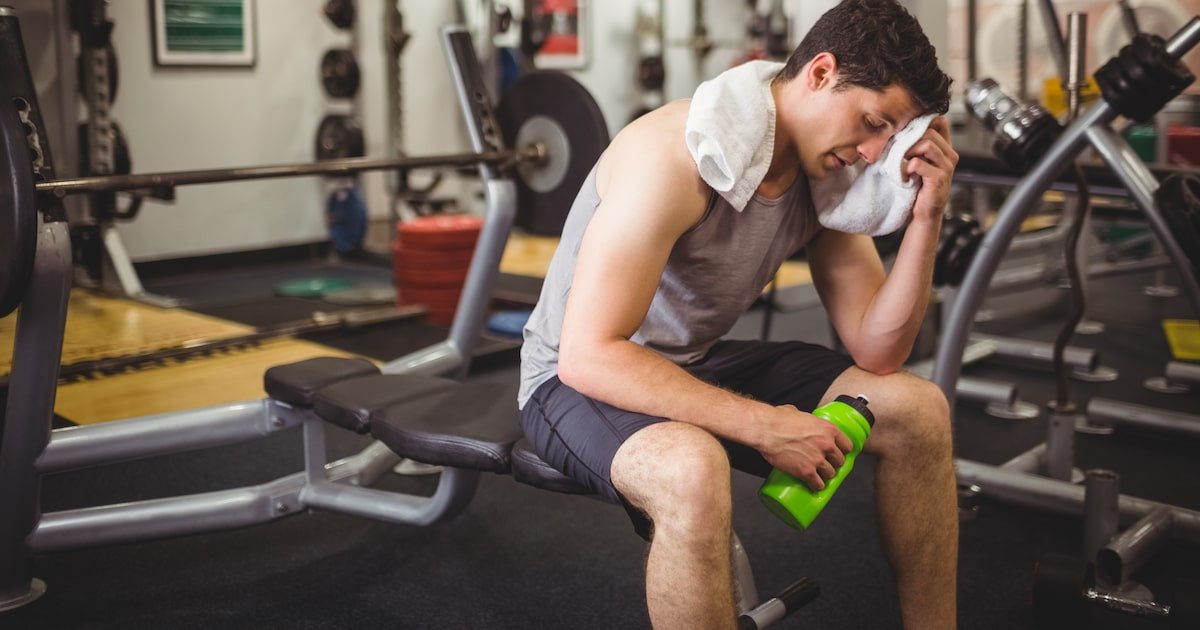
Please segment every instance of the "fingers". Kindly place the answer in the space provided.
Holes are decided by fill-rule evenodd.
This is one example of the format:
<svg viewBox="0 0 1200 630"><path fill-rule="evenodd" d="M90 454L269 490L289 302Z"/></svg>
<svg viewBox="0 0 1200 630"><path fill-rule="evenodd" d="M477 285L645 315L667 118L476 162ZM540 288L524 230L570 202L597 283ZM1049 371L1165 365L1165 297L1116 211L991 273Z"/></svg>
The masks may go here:
<svg viewBox="0 0 1200 630"><path fill-rule="evenodd" d="M820 473L819 468L810 473L801 476L798 478L802 481L814 492L824 489L826 485L823 477Z"/></svg>
<svg viewBox="0 0 1200 630"><path fill-rule="evenodd" d="M906 158L919 157L939 167L953 169L957 164L959 157L947 141L936 134L928 134L912 146L905 154Z"/></svg>

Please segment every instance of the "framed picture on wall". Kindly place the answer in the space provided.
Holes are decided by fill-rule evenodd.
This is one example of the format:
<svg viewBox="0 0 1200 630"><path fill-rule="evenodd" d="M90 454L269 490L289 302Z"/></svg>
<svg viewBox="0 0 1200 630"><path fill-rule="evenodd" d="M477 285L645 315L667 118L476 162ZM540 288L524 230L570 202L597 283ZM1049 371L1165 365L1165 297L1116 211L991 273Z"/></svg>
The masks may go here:
<svg viewBox="0 0 1200 630"><path fill-rule="evenodd" d="M544 26L545 40L534 60L534 65L540 68L565 69L579 69L585 67L587 60L586 21L585 0L536 0L535 9L535 20Z"/></svg>
<svg viewBox="0 0 1200 630"><path fill-rule="evenodd" d="M155 64L165 66L253 66L255 62L255 16L253 0L151 0L152 28Z"/></svg>

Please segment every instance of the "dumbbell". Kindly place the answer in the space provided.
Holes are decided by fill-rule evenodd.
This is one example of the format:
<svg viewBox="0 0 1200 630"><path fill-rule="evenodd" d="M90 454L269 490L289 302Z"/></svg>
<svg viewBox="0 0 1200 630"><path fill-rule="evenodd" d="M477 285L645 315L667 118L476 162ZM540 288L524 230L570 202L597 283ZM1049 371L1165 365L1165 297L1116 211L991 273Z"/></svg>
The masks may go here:
<svg viewBox="0 0 1200 630"><path fill-rule="evenodd" d="M984 233L978 221L969 215L960 215L956 216L947 216L943 221L941 235L936 249L933 282L935 286L956 286L961 283L972 260L982 241Z"/></svg>

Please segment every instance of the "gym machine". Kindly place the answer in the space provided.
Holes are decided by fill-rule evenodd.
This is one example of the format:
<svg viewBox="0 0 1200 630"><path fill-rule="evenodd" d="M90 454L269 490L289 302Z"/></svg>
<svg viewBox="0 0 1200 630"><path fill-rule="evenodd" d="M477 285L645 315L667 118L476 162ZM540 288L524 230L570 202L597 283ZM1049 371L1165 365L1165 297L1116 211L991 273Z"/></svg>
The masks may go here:
<svg viewBox="0 0 1200 630"><path fill-rule="evenodd" d="M954 407L958 377L972 324L990 280L1024 219L1047 188L1089 144L1116 175L1145 216L1178 273L1180 284L1194 309L1200 313L1200 290L1196 280L1200 262L1195 223L1188 225L1187 216L1195 217L1194 194L1185 194L1199 186L1193 176L1175 176L1160 183L1110 124L1120 114L1137 121L1149 118L1195 79L1178 60L1200 42L1200 20L1198 16L1167 40L1141 34L1095 74L1105 99L1080 114L1058 137L1044 138L1038 133L1042 118L1011 108L994 110L1003 123L996 127L999 139L1020 150L1019 140L1045 147L1030 154L1028 174L1018 183L998 213L996 222L982 239L946 321L932 375ZM984 496L1062 514L1108 513L1108 525L1097 525L1098 517L1087 518L1087 551L1109 584L1071 578L1074 569L1052 558L1039 569L1039 585L1045 586L1038 611L1059 606L1058 594L1070 600L1069 622L1078 625L1080 612L1092 602L1103 608L1170 618L1172 623L1193 624L1196 616L1178 610L1173 613L1142 593L1120 590L1129 573L1168 537L1193 544L1200 543L1200 513L1119 493L1111 473L1093 473L1088 486L1104 488L1089 492L1074 482L1083 476L1073 468L1074 431L1087 425L1066 396L1061 355L1065 334L1055 346L1059 357L1060 396L1049 408L1049 429L1046 442L998 467L960 459L956 461L959 483L976 487ZM1110 421L1195 435L1200 419L1157 416L1152 420L1109 404L1097 404ZM1082 32L1081 15L1071 18L1075 54L1068 55L1053 19L1046 20L1053 50L1063 70L1076 58ZM1041 8L1053 17L1051 2L1043 1ZM1073 278L1073 288L1082 293L1082 279ZM1080 308L1064 333L1083 315ZM1125 533L1117 534L1117 526L1130 525ZM1088 507L1100 500L1107 508ZM1069 581L1056 596L1052 590Z"/></svg>
<svg viewBox="0 0 1200 630"><path fill-rule="evenodd" d="M518 185L502 173L514 171L539 194L554 194L554 180L577 189L579 181L566 182L579 162L594 163L591 109L575 106L589 97L583 87L562 75L557 109L535 99L527 110L514 103L508 113L519 126L512 132L496 119L468 32L457 26L443 30L443 42L475 152L440 156L334 160L310 164L56 180L14 12L0 7L0 242L8 254L0 271L0 315L20 306L7 410L0 445L0 612L26 605L43 595L47 586L31 574L35 554L225 530L267 522L316 508L401 524L430 525L454 517L470 503L482 472L511 473L517 481L557 492L581 494L584 490L540 460L522 439L513 387L491 383L463 383L440 376L464 371L483 323L501 254L516 216ZM269 369L263 380L269 399L50 431L72 272L71 249L60 201L68 194L101 191L160 189L196 183L356 172L373 169L409 169L449 165L476 165L485 186L487 211L449 339L378 367L364 359L318 358ZM47 474L248 441L295 429L303 431L304 470L258 486L45 513L40 508L40 478ZM776 598L760 601L744 548L735 538L732 549L741 627L757 629L781 618L819 595L817 584L801 578ZM444 468L432 497L367 488L404 458ZM325 446L326 422L378 439L355 456L328 463ZM506 149L504 138L514 133L518 149Z"/></svg>

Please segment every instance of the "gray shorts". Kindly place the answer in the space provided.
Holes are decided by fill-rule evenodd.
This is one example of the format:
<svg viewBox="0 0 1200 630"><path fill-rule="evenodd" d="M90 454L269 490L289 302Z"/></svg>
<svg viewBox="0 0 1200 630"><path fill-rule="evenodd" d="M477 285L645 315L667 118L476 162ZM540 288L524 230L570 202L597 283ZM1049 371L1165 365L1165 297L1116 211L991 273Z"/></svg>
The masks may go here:
<svg viewBox="0 0 1200 630"><path fill-rule="evenodd" d="M534 450L544 461L607 500L625 506L640 536L649 540L649 522L641 512L626 502L612 485L610 474L611 462L622 443L639 430L667 419L623 410L586 397L554 377L539 386L521 412L523 430ZM683 367L694 376L712 384L773 405L790 404L805 412L814 409L835 379L854 364L848 356L817 345L800 342L769 342L749 340L718 342L703 359ZM734 468L765 478L771 467L758 451L738 443L722 440Z"/></svg>

